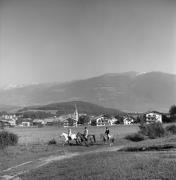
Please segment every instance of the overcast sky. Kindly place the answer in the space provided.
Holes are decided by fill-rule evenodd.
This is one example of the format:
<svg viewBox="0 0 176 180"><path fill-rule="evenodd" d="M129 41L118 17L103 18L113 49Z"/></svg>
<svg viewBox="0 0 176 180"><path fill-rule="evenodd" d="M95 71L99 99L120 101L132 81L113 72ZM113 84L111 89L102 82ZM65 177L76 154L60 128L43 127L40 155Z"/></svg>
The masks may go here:
<svg viewBox="0 0 176 180"><path fill-rule="evenodd" d="M133 71L145 72L152 71L162 71L176 74L176 43L176 0L0 0L0 86L10 84L25 84L56 81L66 81L76 79L81 79L107 73Z"/></svg>

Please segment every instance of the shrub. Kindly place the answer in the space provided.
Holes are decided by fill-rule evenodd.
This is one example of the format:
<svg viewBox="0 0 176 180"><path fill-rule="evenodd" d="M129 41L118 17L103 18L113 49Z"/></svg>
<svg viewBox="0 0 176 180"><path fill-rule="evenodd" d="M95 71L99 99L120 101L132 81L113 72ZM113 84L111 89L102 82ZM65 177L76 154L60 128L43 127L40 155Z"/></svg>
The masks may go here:
<svg viewBox="0 0 176 180"><path fill-rule="evenodd" d="M137 142L140 141L144 140L145 138L145 136L143 134L139 133L133 133L135 134L130 134L125 137L125 139L126 139Z"/></svg>
<svg viewBox="0 0 176 180"><path fill-rule="evenodd" d="M7 132L8 131L1 131L0 134L0 148L2 149L10 145L16 145L18 142L18 136L16 134Z"/></svg>
<svg viewBox="0 0 176 180"><path fill-rule="evenodd" d="M91 122L91 126L96 126L97 124L96 120L92 120Z"/></svg>
<svg viewBox="0 0 176 180"><path fill-rule="evenodd" d="M140 133L146 136L147 136L152 139L159 137L163 137L165 134L165 130L162 125L161 123L157 122L158 123L145 124L141 126L140 127Z"/></svg>
<svg viewBox="0 0 176 180"><path fill-rule="evenodd" d="M18 136L17 135L13 133L9 133L9 145L16 145L18 142Z"/></svg>
<svg viewBox="0 0 176 180"><path fill-rule="evenodd" d="M52 145L57 143L55 139L54 138L52 139L48 142L48 145Z"/></svg>
<svg viewBox="0 0 176 180"><path fill-rule="evenodd" d="M170 126L166 126L166 128L165 128L167 132L170 132L172 134L176 134L176 125L168 125Z"/></svg>

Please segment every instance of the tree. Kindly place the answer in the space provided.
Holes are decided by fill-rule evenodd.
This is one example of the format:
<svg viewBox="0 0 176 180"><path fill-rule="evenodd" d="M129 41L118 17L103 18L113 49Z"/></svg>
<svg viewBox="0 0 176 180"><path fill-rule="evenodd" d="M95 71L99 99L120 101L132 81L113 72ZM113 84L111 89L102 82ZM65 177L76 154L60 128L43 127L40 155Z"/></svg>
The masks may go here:
<svg viewBox="0 0 176 180"><path fill-rule="evenodd" d="M48 118L53 116L50 112L40 111L26 111L28 112L24 112L23 115L24 118L39 119L43 119Z"/></svg>
<svg viewBox="0 0 176 180"><path fill-rule="evenodd" d="M88 124L90 120L89 116L83 115L79 117L78 124L83 124L81 125Z"/></svg>
<svg viewBox="0 0 176 180"><path fill-rule="evenodd" d="M172 105L169 110L170 115L173 116L171 115L176 115L176 105Z"/></svg>
<svg viewBox="0 0 176 180"><path fill-rule="evenodd" d="M115 117L117 120L115 124L123 124L123 118L124 120L123 116L118 114L118 115L115 116Z"/></svg>
<svg viewBox="0 0 176 180"><path fill-rule="evenodd" d="M96 120L92 120L91 123L92 126L96 126L97 124Z"/></svg>
<svg viewBox="0 0 176 180"><path fill-rule="evenodd" d="M146 114L144 114L140 116L140 124L143 125L146 123Z"/></svg>
<svg viewBox="0 0 176 180"><path fill-rule="evenodd" d="M170 114L171 121L175 121L176 117L176 105L172 105L169 110L169 114Z"/></svg>
<svg viewBox="0 0 176 180"><path fill-rule="evenodd" d="M162 117L162 122L164 123L168 123L172 122L171 118L170 118L163 114Z"/></svg>
<svg viewBox="0 0 176 180"><path fill-rule="evenodd" d="M66 119L68 120L68 124L69 126L73 126L74 124L74 119L70 118Z"/></svg>
<svg viewBox="0 0 176 180"><path fill-rule="evenodd" d="M0 114L0 116L9 114L5 111L1 111Z"/></svg>
<svg viewBox="0 0 176 180"><path fill-rule="evenodd" d="M4 122L2 121L0 121L0 129L4 129Z"/></svg>

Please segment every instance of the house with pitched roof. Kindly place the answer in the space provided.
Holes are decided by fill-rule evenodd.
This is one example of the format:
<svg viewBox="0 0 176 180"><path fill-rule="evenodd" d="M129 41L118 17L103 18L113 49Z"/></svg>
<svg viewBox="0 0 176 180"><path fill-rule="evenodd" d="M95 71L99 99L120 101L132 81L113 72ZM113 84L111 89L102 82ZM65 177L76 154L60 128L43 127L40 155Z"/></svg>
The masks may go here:
<svg viewBox="0 0 176 180"><path fill-rule="evenodd" d="M158 122L162 123L162 113L161 113L157 111L150 111L145 114L146 122L147 124L152 123Z"/></svg>

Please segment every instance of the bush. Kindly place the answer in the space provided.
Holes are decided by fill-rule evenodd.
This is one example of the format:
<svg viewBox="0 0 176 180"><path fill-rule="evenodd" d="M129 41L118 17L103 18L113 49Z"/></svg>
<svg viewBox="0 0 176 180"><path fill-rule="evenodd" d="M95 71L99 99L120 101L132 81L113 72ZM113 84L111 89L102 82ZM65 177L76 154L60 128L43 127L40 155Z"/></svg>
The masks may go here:
<svg viewBox="0 0 176 180"><path fill-rule="evenodd" d="M128 135L124 138L126 139L137 142L140 141L144 140L145 138L145 136L143 134L139 133L135 133L133 134Z"/></svg>
<svg viewBox="0 0 176 180"><path fill-rule="evenodd" d="M176 134L176 125L168 125L170 126L166 126L166 128L165 128L167 132L171 133L172 134Z"/></svg>
<svg viewBox="0 0 176 180"><path fill-rule="evenodd" d="M55 139L54 138L52 139L48 142L48 145L52 145L57 143Z"/></svg>
<svg viewBox="0 0 176 180"><path fill-rule="evenodd" d="M2 149L10 145L16 145L18 142L18 136L16 134L7 132L8 131L1 131L0 134L0 148Z"/></svg>
<svg viewBox="0 0 176 180"><path fill-rule="evenodd" d="M96 120L92 120L91 122L91 126L96 126L97 125Z"/></svg>
<svg viewBox="0 0 176 180"><path fill-rule="evenodd" d="M162 125L161 123L157 122L158 123L145 124L141 126L140 127L140 133L144 135L150 137L148 138L154 139L158 137L163 137L165 134L165 130Z"/></svg>

